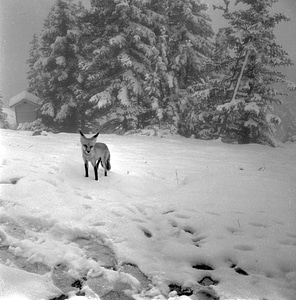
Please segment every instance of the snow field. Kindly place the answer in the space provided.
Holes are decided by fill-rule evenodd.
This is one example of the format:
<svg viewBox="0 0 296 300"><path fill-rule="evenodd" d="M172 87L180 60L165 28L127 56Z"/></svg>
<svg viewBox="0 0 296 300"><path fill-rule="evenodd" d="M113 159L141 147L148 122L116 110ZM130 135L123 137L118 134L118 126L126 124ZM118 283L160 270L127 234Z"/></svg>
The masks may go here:
<svg viewBox="0 0 296 300"><path fill-rule="evenodd" d="M28 132L1 130L0 187L0 297L9 297L14 294L33 299L48 299L54 295L74 292L65 281L85 277L90 278L89 282L105 277L109 286L105 291L114 290L118 283L126 283L131 294L138 299L159 297L172 298L180 297L170 291L169 285L174 285L197 292L206 288L211 290L213 299L246 299L291 300L296 298L296 186L296 144L287 144L285 148L271 148L258 145L227 145L217 141L200 141L178 137L158 138L154 137L103 135L98 137L98 141L106 143L111 151L111 171L106 178L100 169L99 182L95 181L92 167L89 171L90 178L85 178L78 134L52 134L33 136ZM110 270L114 264L133 263L151 280L153 288L143 290L136 279L128 274ZM116 262L108 255L96 254L97 247L108 247L114 251ZM103 296L97 288L89 286L88 296L94 299ZM19 278L26 278L26 284L21 284ZM58 282L62 273L64 285Z"/></svg>

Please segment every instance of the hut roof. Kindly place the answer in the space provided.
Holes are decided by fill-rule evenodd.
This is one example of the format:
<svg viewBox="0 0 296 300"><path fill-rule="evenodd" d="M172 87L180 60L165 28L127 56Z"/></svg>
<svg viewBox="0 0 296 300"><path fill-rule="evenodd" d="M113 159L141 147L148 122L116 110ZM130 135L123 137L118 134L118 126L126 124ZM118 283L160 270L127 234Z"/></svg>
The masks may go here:
<svg viewBox="0 0 296 300"><path fill-rule="evenodd" d="M27 101L35 105L40 105L41 99L33 94L26 91L23 91L10 99L9 104L10 107L13 107L18 104L24 101Z"/></svg>

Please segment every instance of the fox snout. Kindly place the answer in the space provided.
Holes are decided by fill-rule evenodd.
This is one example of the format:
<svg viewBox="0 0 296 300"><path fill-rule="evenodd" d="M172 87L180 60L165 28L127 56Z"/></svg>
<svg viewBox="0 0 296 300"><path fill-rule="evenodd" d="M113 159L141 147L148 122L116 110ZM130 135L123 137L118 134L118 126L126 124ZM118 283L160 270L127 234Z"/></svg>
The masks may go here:
<svg viewBox="0 0 296 300"><path fill-rule="evenodd" d="M84 149L84 152L88 154L91 152L91 149Z"/></svg>

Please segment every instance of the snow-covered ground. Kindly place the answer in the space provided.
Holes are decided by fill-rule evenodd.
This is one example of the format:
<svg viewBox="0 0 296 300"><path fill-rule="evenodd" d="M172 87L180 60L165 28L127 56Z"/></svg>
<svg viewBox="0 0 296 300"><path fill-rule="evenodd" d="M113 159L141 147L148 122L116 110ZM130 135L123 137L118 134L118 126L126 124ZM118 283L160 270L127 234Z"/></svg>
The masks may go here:
<svg viewBox="0 0 296 300"><path fill-rule="evenodd" d="M105 276L112 290L116 284L125 283L134 297L140 299L178 297L167 288L171 284L182 286L184 290L198 291L206 288L210 291L207 299L292 300L296 298L296 143L287 144L282 149L258 145L230 145L215 141L203 141L178 137L165 137L99 135L98 141L106 143L111 151L111 171L106 178L100 169L99 181L95 181L92 167L89 178L84 178L84 168L81 154L79 134L52 134L33 136L28 132L1 130L0 187L0 299L49 299L68 292L55 283L57 274L64 274L63 278L85 278L84 296L76 298L98 299L96 292L88 283ZM93 257L87 252L97 240L114 250L119 271L108 269L108 262ZM143 291L136 278L120 270L120 266L125 263L136 265L151 281L150 287ZM190 298L204 299L195 292ZM62 265L64 272L56 272Z"/></svg>

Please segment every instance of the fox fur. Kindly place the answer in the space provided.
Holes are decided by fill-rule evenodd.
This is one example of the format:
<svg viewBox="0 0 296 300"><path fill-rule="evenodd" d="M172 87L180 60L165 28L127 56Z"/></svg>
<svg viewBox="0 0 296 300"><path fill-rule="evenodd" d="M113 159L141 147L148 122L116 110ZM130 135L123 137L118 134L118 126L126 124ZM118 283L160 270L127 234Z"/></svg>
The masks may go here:
<svg viewBox="0 0 296 300"><path fill-rule="evenodd" d="M96 140L99 133L97 133L91 137L89 138L88 138L84 135L82 131L80 131L80 135L81 135L80 139L82 148L82 156L84 161L85 171L85 177L88 177L88 161L89 163L90 161L94 168L95 180L98 180L98 172L100 162L101 164L104 169L104 175L107 176L107 171L111 170L110 157L110 152L106 144L102 143L97 143Z"/></svg>

